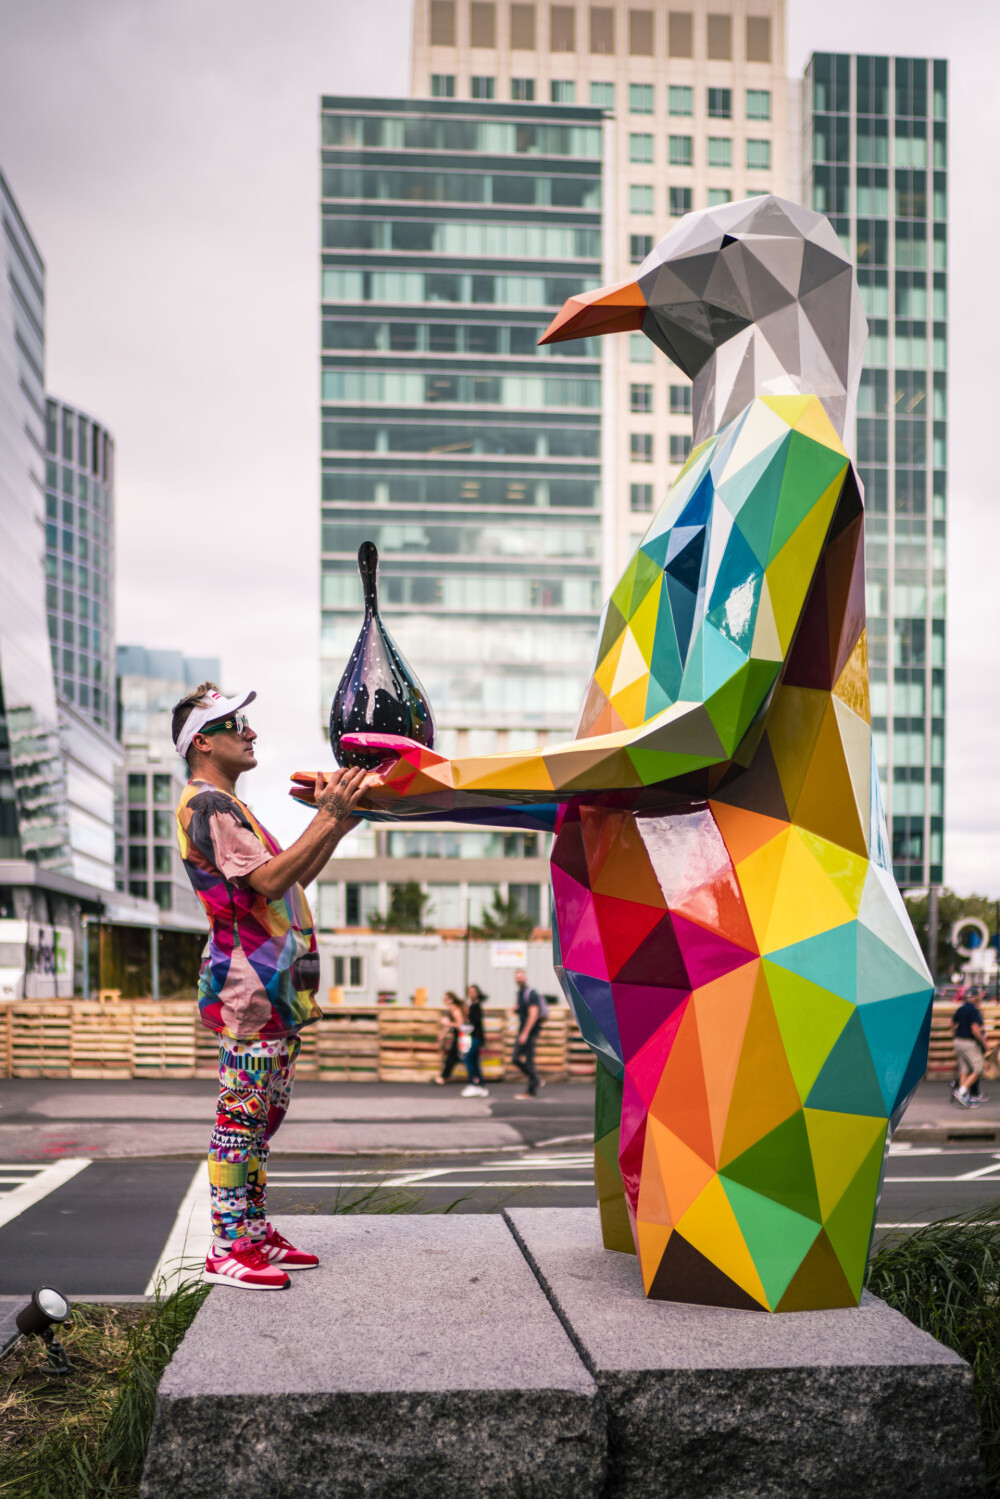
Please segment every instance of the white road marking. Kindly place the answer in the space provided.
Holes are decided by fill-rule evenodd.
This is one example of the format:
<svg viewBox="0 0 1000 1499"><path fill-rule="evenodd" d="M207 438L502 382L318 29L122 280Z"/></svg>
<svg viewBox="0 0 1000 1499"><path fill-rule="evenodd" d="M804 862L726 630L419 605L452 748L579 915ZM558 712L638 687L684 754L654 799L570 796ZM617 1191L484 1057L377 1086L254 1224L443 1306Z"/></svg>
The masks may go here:
<svg viewBox="0 0 1000 1499"><path fill-rule="evenodd" d="M20 1180L19 1184L0 1196L0 1226L5 1225L70 1180L91 1164L91 1158L74 1158L66 1157L38 1169L32 1177Z"/></svg>
<svg viewBox="0 0 1000 1499"><path fill-rule="evenodd" d="M146 1296L154 1296L158 1288L166 1295L187 1279L192 1278L204 1269L204 1261L212 1240L210 1221L210 1191L206 1161L198 1165L179 1208L172 1228L146 1288Z"/></svg>

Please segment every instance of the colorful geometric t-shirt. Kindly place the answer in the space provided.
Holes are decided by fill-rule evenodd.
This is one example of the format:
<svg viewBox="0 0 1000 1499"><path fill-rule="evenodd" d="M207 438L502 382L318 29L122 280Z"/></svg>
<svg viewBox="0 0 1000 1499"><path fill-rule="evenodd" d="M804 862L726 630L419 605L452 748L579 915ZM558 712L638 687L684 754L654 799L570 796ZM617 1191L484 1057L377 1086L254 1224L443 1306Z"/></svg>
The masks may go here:
<svg viewBox="0 0 1000 1499"><path fill-rule="evenodd" d="M283 850L241 800L205 780L193 779L186 785L176 811L181 856L192 885L212 924L209 944L199 979L200 1016L207 1027L242 1039L252 1036L273 1037L292 1034L322 1016L314 997L319 981L317 943L311 913L301 886L296 884L282 897L269 901L248 883L247 876Z"/></svg>

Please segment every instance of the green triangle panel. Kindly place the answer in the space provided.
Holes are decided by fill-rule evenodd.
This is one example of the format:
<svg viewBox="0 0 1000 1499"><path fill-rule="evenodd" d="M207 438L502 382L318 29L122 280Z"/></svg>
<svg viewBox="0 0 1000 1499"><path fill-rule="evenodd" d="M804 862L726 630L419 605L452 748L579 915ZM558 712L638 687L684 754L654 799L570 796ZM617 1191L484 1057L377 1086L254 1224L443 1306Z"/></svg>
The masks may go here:
<svg viewBox="0 0 1000 1499"><path fill-rule="evenodd" d="M640 548L635 557L636 567L631 596L626 618L631 619L651 588L662 576L662 566L650 557Z"/></svg>
<svg viewBox="0 0 1000 1499"><path fill-rule="evenodd" d="M739 491L745 484L744 474L754 474L752 486L744 490L745 497L736 514L736 525L751 549L759 564L763 566L771 559L771 541L791 432L779 440L766 461L755 460L731 480L725 481L720 491L729 509L733 509L729 496L732 487Z"/></svg>
<svg viewBox="0 0 1000 1499"><path fill-rule="evenodd" d="M892 1112L916 1047L924 1030L927 1006L926 990L918 993L861 1006L857 1012L864 1030L885 1103L886 1113Z"/></svg>
<svg viewBox="0 0 1000 1499"><path fill-rule="evenodd" d="M778 1312L804 1311L855 1306L859 1299L850 1286L825 1231L821 1229L802 1265L776 1308Z"/></svg>
<svg viewBox="0 0 1000 1499"><path fill-rule="evenodd" d="M611 595L611 601L625 620L629 618L629 607L638 566L639 553L637 553L630 562Z"/></svg>
<svg viewBox="0 0 1000 1499"><path fill-rule="evenodd" d="M595 1089L595 1121L594 1125L595 1141L620 1129L622 1109L624 1079L615 1077L598 1056L596 1066Z"/></svg>
<svg viewBox="0 0 1000 1499"><path fill-rule="evenodd" d="M837 1112L862 1114L874 1117L885 1117L886 1110L881 1090L859 1015L856 1010L845 1026L806 1100L807 1107Z"/></svg>
<svg viewBox="0 0 1000 1499"><path fill-rule="evenodd" d="M737 1182L753 1191L783 1204L796 1213L811 1219L818 1225L821 1219L809 1140L803 1113L801 1109L727 1165L719 1174L726 1180Z"/></svg>
<svg viewBox="0 0 1000 1499"><path fill-rule="evenodd" d="M704 680L704 625L700 621L696 625L697 633L691 643L687 653L679 696L686 701L701 702L705 699Z"/></svg>
<svg viewBox="0 0 1000 1499"><path fill-rule="evenodd" d="M621 635L625 627L625 620L613 601L609 601L606 608L603 626L598 647L596 662L598 666Z"/></svg>
<svg viewBox="0 0 1000 1499"><path fill-rule="evenodd" d="M931 989L925 974L908 963L863 925L858 925L858 963L859 979L858 1004L876 1003L905 994L911 994Z"/></svg>
<svg viewBox="0 0 1000 1499"><path fill-rule="evenodd" d="M855 1296L859 1299L863 1283L878 1202L879 1185L885 1154L883 1142L879 1140L872 1148L824 1226L830 1241Z"/></svg>
<svg viewBox="0 0 1000 1499"><path fill-rule="evenodd" d="M713 693L747 662L747 651L742 650L707 620L702 628L703 646L703 681L705 698Z"/></svg>
<svg viewBox="0 0 1000 1499"><path fill-rule="evenodd" d="M768 987L786 1056L800 1099L808 1097L833 1048L855 1010L849 1002L796 973L777 967L770 956L762 960Z"/></svg>
<svg viewBox="0 0 1000 1499"><path fill-rule="evenodd" d="M818 498L846 468L848 461L845 456L794 430L791 434L767 562L772 561L814 506Z"/></svg>
<svg viewBox="0 0 1000 1499"><path fill-rule="evenodd" d="M750 663L746 663L705 699L705 708L725 748L731 753L745 728L741 718Z"/></svg>
<svg viewBox="0 0 1000 1499"><path fill-rule="evenodd" d="M777 1305L821 1229L819 1224L760 1194L737 1182L723 1178L723 1186L733 1210L772 1309Z"/></svg>
<svg viewBox="0 0 1000 1499"><path fill-rule="evenodd" d="M679 698L683 669L670 604L668 589L662 588L657 608L657 616L650 669L651 675L650 690L654 679L666 700L655 708L657 712ZM647 717L652 716L647 705Z"/></svg>
<svg viewBox="0 0 1000 1499"><path fill-rule="evenodd" d="M857 1003L858 979L858 922L852 921L801 942L773 952L769 956L770 963L799 975L854 1004Z"/></svg>

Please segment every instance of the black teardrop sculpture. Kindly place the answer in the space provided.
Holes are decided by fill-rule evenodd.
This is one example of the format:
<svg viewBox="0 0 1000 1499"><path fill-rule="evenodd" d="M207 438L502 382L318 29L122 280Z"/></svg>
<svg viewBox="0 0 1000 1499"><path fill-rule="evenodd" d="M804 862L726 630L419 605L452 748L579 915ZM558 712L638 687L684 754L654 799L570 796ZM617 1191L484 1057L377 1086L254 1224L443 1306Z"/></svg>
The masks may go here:
<svg viewBox="0 0 1000 1499"><path fill-rule="evenodd" d="M341 748L343 734L369 732L407 736L432 749L434 741L434 722L426 693L384 626L379 613L377 592L378 554L375 544L366 540L358 550L358 565L363 587L365 612L361 630L333 699L330 718L330 743L338 764L370 768L379 763L381 755Z"/></svg>

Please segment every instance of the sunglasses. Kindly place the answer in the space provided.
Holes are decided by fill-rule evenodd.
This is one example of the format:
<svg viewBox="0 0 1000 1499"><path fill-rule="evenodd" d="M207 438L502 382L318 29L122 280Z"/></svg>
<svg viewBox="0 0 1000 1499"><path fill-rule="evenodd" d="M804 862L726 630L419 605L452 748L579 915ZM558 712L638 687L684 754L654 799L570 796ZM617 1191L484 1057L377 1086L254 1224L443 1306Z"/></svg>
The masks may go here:
<svg viewBox="0 0 1000 1499"><path fill-rule="evenodd" d="M198 731L206 736L228 731L234 731L241 736L250 728L249 720L246 715L240 712L228 719L210 724Z"/></svg>

